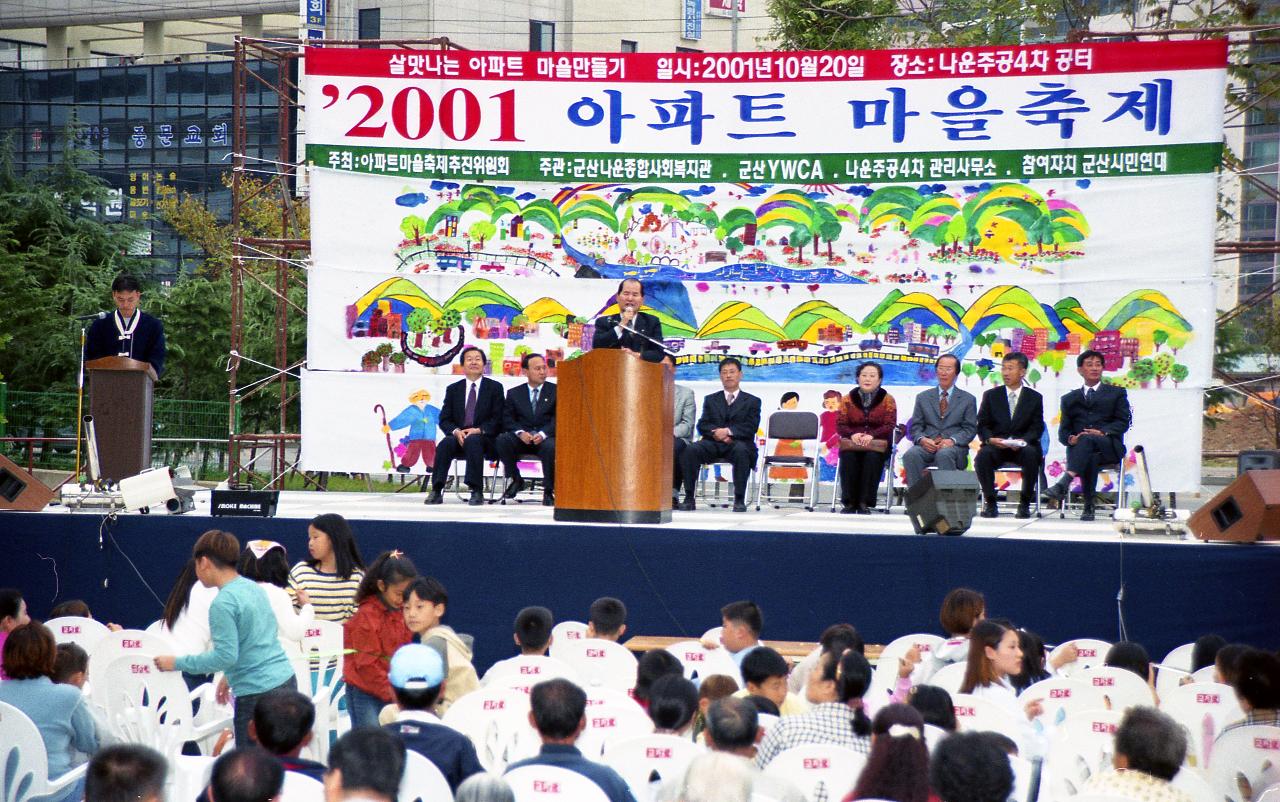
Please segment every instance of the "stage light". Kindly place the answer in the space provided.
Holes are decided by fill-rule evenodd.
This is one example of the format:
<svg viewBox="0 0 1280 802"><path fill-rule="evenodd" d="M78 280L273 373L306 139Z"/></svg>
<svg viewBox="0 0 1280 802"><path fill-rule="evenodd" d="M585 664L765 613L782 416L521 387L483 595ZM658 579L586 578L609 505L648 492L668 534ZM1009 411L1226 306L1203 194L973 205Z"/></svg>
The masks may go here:
<svg viewBox="0 0 1280 802"><path fill-rule="evenodd" d="M137 475L119 480L119 488L125 509L134 510L146 513L152 508L159 508L163 507L173 513L179 514L193 508L193 504L184 504L175 489L170 471L166 466L145 471Z"/></svg>

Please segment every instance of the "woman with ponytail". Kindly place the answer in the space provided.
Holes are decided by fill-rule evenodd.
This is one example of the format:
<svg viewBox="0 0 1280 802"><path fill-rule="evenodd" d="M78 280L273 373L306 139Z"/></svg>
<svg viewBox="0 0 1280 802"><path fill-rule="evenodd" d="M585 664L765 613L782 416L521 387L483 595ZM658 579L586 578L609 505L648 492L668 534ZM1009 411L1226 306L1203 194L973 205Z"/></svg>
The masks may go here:
<svg viewBox="0 0 1280 802"><path fill-rule="evenodd" d="M876 714L872 728L871 748L868 760L852 792L845 798L845 802L864 799L889 800L893 802L929 802L929 756L923 733L924 722L919 712L910 706L902 704L890 704Z"/></svg>
<svg viewBox="0 0 1280 802"><path fill-rule="evenodd" d="M856 651L848 650L841 654L827 652L813 668L806 687L806 698L814 706L805 714L784 717L768 731L757 752L756 766L763 768L782 751L802 744L830 744L846 747L865 754L870 751L871 722L864 708L863 697L870 686L872 669L865 657Z"/></svg>
<svg viewBox="0 0 1280 802"><path fill-rule="evenodd" d="M1023 671L1023 657L1018 631L993 620L987 619L977 623L969 634L970 648L966 671L959 691L993 701L1016 714L1024 714L1029 721L1044 712L1040 699L1024 701L1019 698L1011 679Z"/></svg>

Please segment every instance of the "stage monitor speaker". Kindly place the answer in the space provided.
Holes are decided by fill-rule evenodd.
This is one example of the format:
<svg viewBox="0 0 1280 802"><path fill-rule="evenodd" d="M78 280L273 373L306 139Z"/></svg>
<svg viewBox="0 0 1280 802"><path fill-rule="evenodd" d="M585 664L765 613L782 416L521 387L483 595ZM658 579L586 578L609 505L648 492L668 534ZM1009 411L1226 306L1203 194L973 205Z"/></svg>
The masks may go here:
<svg viewBox="0 0 1280 802"><path fill-rule="evenodd" d="M1280 540L1280 470L1252 470L1242 475L1192 515L1188 522L1188 527L1200 540L1242 541Z"/></svg>
<svg viewBox="0 0 1280 802"><path fill-rule="evenodd" d="M1237 476L1240 476L1251 470L1275 470L1280 469L1280 450L1251 450L1238 453L1238 465Z"/></svg>
<svg viewBox="0 0 1280 802"><path fill-rule="evenodd" d="M54 497L54 492L39 480L4 456L0 454L0 510L37 511L42 510Z"/></svg>
<svg viewBox="0 0 1280 802"><path fill-rule="evenodd" d="M944 535L961 535L970 528L981 491L974 473L957 470L928 470L920 481L909 487L906 492L906 512L917 534L936 533Z"/></svg>

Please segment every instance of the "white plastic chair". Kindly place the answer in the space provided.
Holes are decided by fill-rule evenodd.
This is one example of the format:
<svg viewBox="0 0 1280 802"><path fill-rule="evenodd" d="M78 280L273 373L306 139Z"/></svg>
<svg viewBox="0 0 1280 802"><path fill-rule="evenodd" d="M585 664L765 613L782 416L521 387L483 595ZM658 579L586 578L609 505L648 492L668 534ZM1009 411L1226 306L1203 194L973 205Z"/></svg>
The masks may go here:
<svg viewBox="0 0 1280 802"><path fill-rule="evenodd" d="M98 669L103 669L119 657L128 654L138 654L152 657L163 654L177 654L177 649L168 637L139 630L126 629L114 632L109 632L97 642L92 650L85 649L89 652L88 679L95 680Z"/></svg>
<svg viewBox="0 0 1280 802"><path fill-rule="evenodd" d="M151 657L137 653L121 655L100 670L97 693L104 706L109 724L124 741L149 746L172 760L179 755L185 742L201 740L219 732L231 724L231 716L221 717L197 727L194 723L189 692L179 672L162 672L154 666Z"/></svg>
<svg viewBox="0 0 1280 802"><path fill-rule="evenodd" d="M1213 745L1208 768L1209 781L1216 799L1234 802L1250 802L1253 796L1280 782L1280 726L1251 725L1223 732Z"/></svg>
<svg viewBox="0 0 1280 802"><path fill-rule="evenodd" d="M342 682L344 663L344 640L342 623L316 618L306 626L300 645L304 656L295 666L301 692L312 698L316 712L312 741L304 751L304 756L327 764L330 734L341 731L339 703L345 693L345 686Z"/></svg>
<svg viewBox="0 0 1280 802"><path fill-rule="evenodd" d="M1245 717L1233 688L1225 684L1211 683L1192 683L1187 685L1176 686L1161 697L1160 709L1182 725L1188 736L1187 765L1203 770L1207 767L1212 746L1219 732L1228 724Z"/></svg>
<svg viewBox="0 0 1280 802"><path fill-rule="evenodd" d="M563 621L553 626L551 634L550 656L558 658L557 650L573 641L587 639L587 624L577 621Z"/></svg>
<svg viewBox="0 0 1280 802"><path fill-rule="evenodd" d="M1110 709L1123 711L1136 706L1156 707L1156 699L1149 684L1140 677L1127 669L1104 665L1092 667L1076 673L1072 678L1086 683L1101 691L1110 703Z"/></svg>
<svg viewBox="0 0 1280 802"><path fill-rule="evenodd" d="M284 780L279 802L324 802L325 798L323 783L313 778L294 771L285 771ZM401 798L408 799L402 790ZM448 799L452 799L451 793Z"/></svg>
<svg viewBox="0 0 1280 802"><path fill-rule="evenodd" d="M165 797L170 800L192 800L198 798L203 790L210 785L212 767L216 759L210 756L172 755L168 757L169 768L165 785Z"/></svg>
<svg viewBox="0 0 1280 802"><path fill-rule="evenodd" d="M88 764L76 767L56 778L48 777L48 758L44 743L36 724L20 710L6 703L0 703L0 799L4 802L23 802L34 797L62 792L84 776Z"/></svg>
<svg viewBox="0 0 1280 802"><path fill-rule="evenodd" d="M1188 643L1179 646L1167 653L1157 666L1156 683L1156 691L1162 699L1165 692L1181 684L1183 680L1190 676L1194 643Z"/></svg>
<svg viewBox="0 0 1280 802"><path fill-rule="evenodd" d="M618 703L609 703L588 707L585 712L586 726L575 744L585 757L598 761L607 747L615 741L651 734L654 728L653 722L639 705L630 701L624 704Z"/></svg>
<svg viewBox="0 0 1280 802"><path fill-rule="evenodd" d="M601 788L585 776L560 767L537 765L531 765L518 768L506 773L504 777L512 789L516 802L609 802L609 798Z"/></svg>
<svg viewBox="0 0 1280 802"><path fill-rule="evenodd" d="M397 798L399 802L452 802L454 795L446 779L437 767L428 758L410 748L406 753L405 767Z"/></svg>
<svg viewBox="0 0 1280 802"><path fill-rule="evenodd" d="M898 677L899 661L912 647L917 647L922 659L912 674L913 684L919 684L926 679L925 674L934 662L932 658L934 650L945 641L939 636L926 633L916 633L898 637L884 647L877 661L869 694L873 698L877 698L885 692L891 692L896 685Z"/></svg>
<svg viewBox="0 0 1280 802"><path fill-rule="evenodd" d="M565 678L579 685L581 681L577 672L568 664L555 658L537 655L523 655L497 664L485 674L483 686L510 687L529 687L542 681L554 678Z"/></svg>
<svg viewBox="0 0 1280 802"><path fill-rule="evenodd" d="M689 679L701 679L718 674L729 676L737 681L740 675L738 666L724 648L706 649L699 640L686 640L664 647L680 661L684 671L684 676Z"/></svg>
<svg viewBox="0 0 1280 802"><path fill-rule="evenodd" d="M775 725L780 721L780 716L767 713L758 713L757 718L758 727L762 732L767 733Z"/></svg>
<svg viewBox="0 0 1280 802"><path fill-rule="evenodd" d="M1076 679L1061 677L1052 677L1030 685L1019 696L1020 702L1024 703L1032 699L1040 699L1043 711L1042 715L1037 719L1046 727L1056 726L1073 714L1094 710L1103 710L1107 707L1105 697L1101 690Z"/></svg>
<svg viewBox="0 0 1280 802"><path fill-rule="evenodd" d="M147 626L145 631L151 634L165 636L166 626L164 619L158 619Z"/></svg>
<svg viewBox="0 0 1280 802"><path fill-rule="evenodd" d="M1031 761L1021 756L1009 755L1008 759L1014 776L1014 784L1010 802L1034 802L1030 797L1031 786L1036 772L1036 767Z"/></svg>
<svg viewBox="0 0 1280 802"><path fill-rule="evenodd" d="M951 733L931 724L925 724L924 729L924 735L928 751L932 754L934 750L941 741Z"/></svg>
<svg viewBox="0 0 1280 802"><path fill-rule="evenodd" d="M700 636L700 640L710 642L721 643L721 638L723 626L716 626L706 631Z"/></svg>
<svg viewBox="0 0 1280 802"><path fill-rule="evenodd" d="M526 718L530 708L529 695L504 688L482 688L457 699L446 711L442 719L443 723L461 732L469 738L476 750L480 762L488 771L500 771L507 763L496 761L490 744L491 736L491 727L497 721L511 715Z"/></svg>
<svg viewBox="0 0 1280 802"><path fill-rule="evenodd" d="M586 685L601 685L623 691L628 691L635 687L637 664L636 656L625 647L612 641L586 638L569 642L553 655L576 671Z"/></svg>
<svg viewBox="0 0 1280 802"><path fill-rule="evenodd" d="M1058 676L1071 677L1075 672L1098 665L1102 665L1112 644L1105 641L1094 639L1083 638L1065 641L1052 650L1050 654L1051 659L1055 658L1070 644L1074 643L1078 651L1078 656L1076 660L1061 667L1058 671Z"/></svg>
<svg viewBox="0 0 1280 802"><path fill-rule="evenodd" d="M957 720L957 730L962 731L987 731L1000 733L1012 739L1018 746L1020 754L1027 755L1031 745L1027 741L1027 729L1024 718L995 702L982 697L958 693L951 696Z"/></svg>
<svg viewBox="0 0 1280 802"><path fill-rule="evenodd" d="M666 734L651 734L638 737L614 740L605 747L602 762L617 771L627 782L638 802L646 802L652 795L651 777L656 773L659 783L677 780L682 776L691 760L703 750L689 739Z"/></svg>
<svg viewBox="0 0 1280 802"><path fill-rule="evenodd" d="M830 800L840 800L852 789L867 760L867 756L846 747L827 744L807 744L786 749L773 758L763 770L767 773L784 778L800 788L810 800L824 796Z"/></svg>
<svg viewBox="0 0 1280 802"><path fill-rule="evenodd" d="M51 619L45 622L45 626L53 633L56 644L73 643L90 653L102 639L111 632L106 625L93 619L82 617L67 616Z"/></svg>
<svg viewBox="0 0 1280 802"><path fill-rule="evenodd" d="M1182 791L1191 797L1192 802L1217 802L1213 790L1205 774L1201 770L1184 765L1171 782L1172 786ZM1280 794L1276 794L1277 799L1265 800L1265 796L1255 800L1255 802L1280 802Z"/></svg>
<svg viewBox="0 0 1280 802"><path fill-rule="evenodd" d="M954 696L959 693L967 667L967 662L959 662L944 666L934 673L927 684L942 688Z"/></svg>
<svg viewBox="0 0 1280 802"><path fill-rule="evenodd" d="M1111 768L1114 751L1114 734L1123 716L1123 712L1116 710L1089 710L1068 716L1056 729L1050 740L1044 764L1042 785L1048 792L1048 799L1058 800L1079 794L1090 777Z"/></svg>
<svg viewBox="0 0 1280 802"><path fill-rule="evenodd" d="M1191 677L1193 682L1198 682L1203 683L1216 681L1216 668L1213 664L1202 668L1192 673Z"/></svg>

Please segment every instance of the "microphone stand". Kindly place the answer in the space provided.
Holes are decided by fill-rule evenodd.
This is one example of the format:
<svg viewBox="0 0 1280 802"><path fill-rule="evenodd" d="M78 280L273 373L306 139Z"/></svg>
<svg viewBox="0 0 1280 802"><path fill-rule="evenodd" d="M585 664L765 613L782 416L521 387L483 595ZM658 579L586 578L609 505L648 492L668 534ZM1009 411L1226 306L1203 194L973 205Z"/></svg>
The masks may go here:
<svg viewBox="0 0 1280 802"><path fill-rule="evenodd" d="M85 350L87 338L87 324L82 320L80 331L79 363L77 387L77 415L75 481L81 483L81 446L82 440L84 383L85 367Z"/></svg>
<svg viewBox="0 0 1280 802"><path fill-rule="evenodd" d="M620 316L616 325L621 329L632 333L656 345L665 353L674 357L676 352L668 348L663 342L653 338L623 322Z"/></svg>

